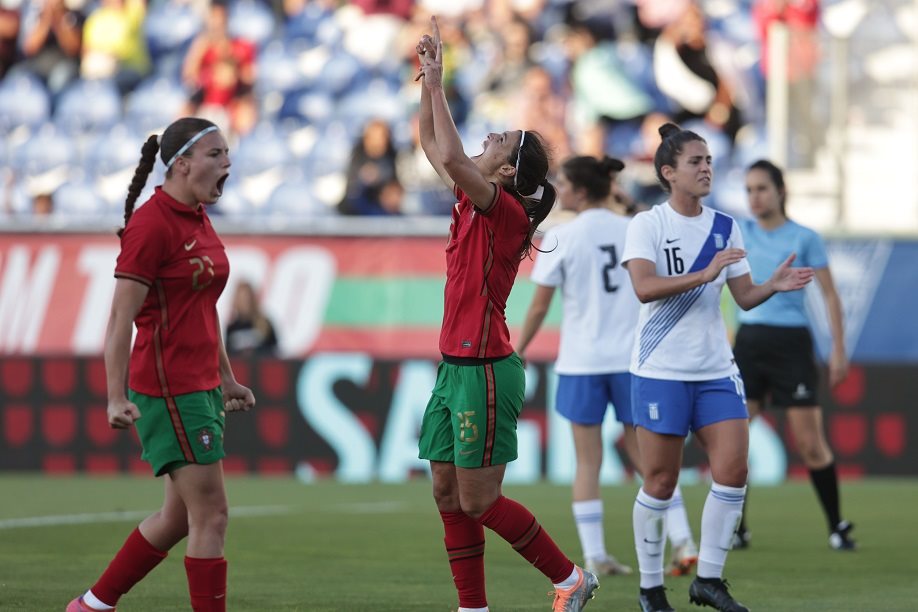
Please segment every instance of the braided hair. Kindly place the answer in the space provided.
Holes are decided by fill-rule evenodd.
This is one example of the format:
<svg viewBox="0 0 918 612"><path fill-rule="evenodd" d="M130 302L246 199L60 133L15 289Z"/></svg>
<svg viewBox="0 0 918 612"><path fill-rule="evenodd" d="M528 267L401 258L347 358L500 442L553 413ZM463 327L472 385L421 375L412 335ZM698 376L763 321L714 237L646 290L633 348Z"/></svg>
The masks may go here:
<svg viewBox="0 0 918 612"><path fill-rule="evenodd" d="M169 164L177 153L197 134L206 129L217 126L210 121L200 118L188 117L179 119L169 125L160 137L154 134L148 137L141 149L141 157L128 189L124 209L124 226L117 231L117 235L121 237L134 211L136 202L144 188L148 178L154 167L157 151L164 163ZM191 146L181 154L186 157L191 155ZM166 177L171 177L171 165L167 167Z"/></svg>

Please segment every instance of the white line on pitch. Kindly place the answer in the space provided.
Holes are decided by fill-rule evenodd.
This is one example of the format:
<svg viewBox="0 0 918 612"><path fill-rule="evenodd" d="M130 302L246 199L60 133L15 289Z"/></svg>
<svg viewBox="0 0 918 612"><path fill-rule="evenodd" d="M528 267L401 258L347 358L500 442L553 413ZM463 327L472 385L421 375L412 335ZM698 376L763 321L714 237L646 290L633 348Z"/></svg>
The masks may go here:
<svg viewBox="0 0 918 612"><path fill-rule="evenodd" d="M0 529L8 529L98 523L134 521L142 519L154 513L156 510L144 510L140 511L123 511L30 517L7 519L0 519ZM242 506L230 508L229 513L231 517L269 516L288 514L293 510L288 506Z"/></svg>

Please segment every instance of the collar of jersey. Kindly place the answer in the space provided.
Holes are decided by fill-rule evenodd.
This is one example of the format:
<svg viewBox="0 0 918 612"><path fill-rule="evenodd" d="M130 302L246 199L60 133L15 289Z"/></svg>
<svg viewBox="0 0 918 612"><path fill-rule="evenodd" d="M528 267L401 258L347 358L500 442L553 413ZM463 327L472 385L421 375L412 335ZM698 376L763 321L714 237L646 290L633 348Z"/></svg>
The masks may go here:
<svg viewBox="0 0 918 612"><path fill-rule="evenodd" d="M162 185L155 187L155 191L157 198L168 206L174 211L180 214L197 217L203 216L204 212L204 206L199 203L197 209L190 209L187 205L180 202L175 199L162 189Z"/></svg>

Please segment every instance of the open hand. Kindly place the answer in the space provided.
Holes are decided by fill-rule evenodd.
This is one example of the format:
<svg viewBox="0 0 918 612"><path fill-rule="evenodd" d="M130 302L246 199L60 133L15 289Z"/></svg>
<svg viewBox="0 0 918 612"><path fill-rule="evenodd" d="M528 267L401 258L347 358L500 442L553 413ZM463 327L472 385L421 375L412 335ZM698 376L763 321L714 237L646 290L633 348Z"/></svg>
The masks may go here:
<svg viewBox="0 0 918 612"><path fill-rule="evenodd" d="M775 271L771 279L772 286L775 291L781 292L792 291L801 289L811 282L815 274L813 269L809 267L792 268L791 266L797 255L793 252Z"/></svg>
<svg viewBox="0 0 918 612"><path fill-rule="evenodd" d="M728 248L717 252L703 272L703 277L706 282L713 282L720 274L724 268L740 261L746 257L746 250L735 248Z"/></svg>

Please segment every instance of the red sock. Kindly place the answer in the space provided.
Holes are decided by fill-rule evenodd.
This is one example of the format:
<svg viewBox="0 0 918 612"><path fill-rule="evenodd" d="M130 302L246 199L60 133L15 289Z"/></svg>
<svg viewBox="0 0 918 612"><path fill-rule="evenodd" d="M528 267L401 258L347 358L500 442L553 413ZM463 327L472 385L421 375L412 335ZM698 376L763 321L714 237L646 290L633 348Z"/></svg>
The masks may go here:
<svg viewBox="0 0 918 612"><path fill-rule="evenodd" d="M225 612L226 608L227 561L223 558L194 558L186 556L184 560L191 598L192 610L196 612Z"/></svg>
<svg viewBox="0 0 918 612"><path fill-rule="evenodd" d="M479 522L495 532L511 544L514 549L531 563L555 584L560 583L567 579L573 571L575 565L561 551L531 513L522 505L501 495L490 508L479 518Z"/></svg>
<svg viewBox="0 0 918 612"><path fill-rule="evenodd" d="M132 532L95 585L91 587L92 593L101 601L111 606L115 606L120 598L142 579L167 556L167 552L160 551L151 545L143 536L138 527Z"/></svg>
<svg viewBox="0 0 918 612"><path fill-rule="evenodd" d="M484 560L485 537L483 528L480 524L463 512L440 512L445 530L445 544L454 581L459 597L459 606L465 608L482 608L487 607L485 587Z"/></svg>

